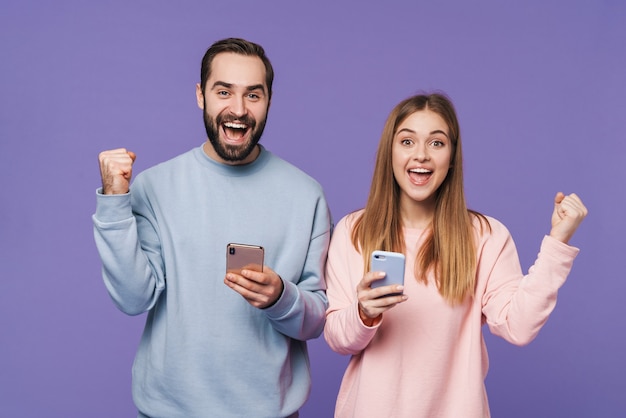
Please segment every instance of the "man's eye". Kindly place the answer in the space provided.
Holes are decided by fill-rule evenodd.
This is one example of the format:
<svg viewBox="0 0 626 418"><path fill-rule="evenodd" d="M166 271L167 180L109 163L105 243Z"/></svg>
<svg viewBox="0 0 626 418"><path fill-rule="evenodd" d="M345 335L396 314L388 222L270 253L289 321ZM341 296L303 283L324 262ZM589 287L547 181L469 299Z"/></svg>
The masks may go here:
<svg viewBox="0 0 626 418"><path fill-rule="evenodd" d="M256 100L260 99L260 96L259 95L254 93L250 93L249 95L248 93L248 98L252 100Z"/></svg>
<svg viewBox="0 0 626 418"><path fill-rule="evenodd" d="M226 91L218 91L218 95L223 96L227 96L229 93Z"/></svg>

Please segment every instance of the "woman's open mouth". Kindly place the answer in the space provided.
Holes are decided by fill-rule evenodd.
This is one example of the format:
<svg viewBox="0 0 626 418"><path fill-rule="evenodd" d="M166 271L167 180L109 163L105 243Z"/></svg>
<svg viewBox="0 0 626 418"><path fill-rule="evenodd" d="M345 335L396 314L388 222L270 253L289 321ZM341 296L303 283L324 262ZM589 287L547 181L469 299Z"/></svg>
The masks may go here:
<svg viewBox="0 0 626 418"><path fill-rule="evenodd" d="M413 184L420 185L426 184L431 177L433 173L432 171L427 169L421 168L417 168L413 169L409 169L408 174L410 179Z"/></svg>

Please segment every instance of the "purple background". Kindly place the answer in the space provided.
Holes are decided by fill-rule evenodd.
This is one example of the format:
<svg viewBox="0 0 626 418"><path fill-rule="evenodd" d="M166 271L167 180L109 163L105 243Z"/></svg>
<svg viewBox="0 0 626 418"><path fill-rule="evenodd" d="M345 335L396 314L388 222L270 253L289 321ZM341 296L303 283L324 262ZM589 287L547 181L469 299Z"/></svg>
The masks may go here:
<svg viewBox="0 0 626 418"><path fill-rule="evenodd" d="M335 221L364 204L370 183L375 148L386 116L398 101L420 90L443 89L458 106L466 157L466 186L470 207L502 220L514 235L524 269L533 263L542 237L548 230L554 192L577 192L591 211L571 243L582 249L554 313L534 343L521 349L487 335L492 367L487 382L494 417L626 417L625 253L626 7L622 1L451 1L435 2L245 1L110 1L106 2L2 0L0 8L0 179L0 417L135 417L130 391L130 369L145 317L129 317L116 310L103 285L91 225L99 176L96 156L100 150L124 146L137 152L136 173L204 142L204 130L194 94L202 54L213 41L232 35L262 43L276 68L275 93L263 142L273 152L298 165L323 183ZM310 343L314 387L301 417L330 417L347 358L330 352L322 337Z"/></svg>

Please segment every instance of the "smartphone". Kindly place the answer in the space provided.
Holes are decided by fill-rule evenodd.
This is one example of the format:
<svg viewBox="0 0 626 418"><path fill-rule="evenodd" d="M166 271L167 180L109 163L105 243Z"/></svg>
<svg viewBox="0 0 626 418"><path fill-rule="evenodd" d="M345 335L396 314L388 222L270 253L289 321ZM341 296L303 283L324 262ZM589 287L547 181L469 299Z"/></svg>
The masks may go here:
<svg viewBox="0 0 626 418"><path fill-rule="evenodd" d="M372 252L371 259L371 271L382 271L386 273L385 277L372 283L372 288L390 285L404 285L405 261L405 256L401 253L377 250ZM402 293L393 293L389 295L398 295Z"/></svg>
<svg viewBox="0 0 626 418"><path fill-rule="evenodd" d="M245 269L263 272L264 256L264 249L262 246L245 244L229 243L227 244L226 259L226 271L240 274L241 270Z"/></svg>

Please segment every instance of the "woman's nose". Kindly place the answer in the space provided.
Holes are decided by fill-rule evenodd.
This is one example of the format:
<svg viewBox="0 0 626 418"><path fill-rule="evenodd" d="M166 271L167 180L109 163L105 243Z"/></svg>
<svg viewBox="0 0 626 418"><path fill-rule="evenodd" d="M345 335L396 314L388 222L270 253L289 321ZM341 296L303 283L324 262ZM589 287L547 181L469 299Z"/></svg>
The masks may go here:
<svg viewBox="0 0 626 418"><path fill-rule="evenodd" d="M427 146L422 144L415 147L415 151L413 155L413 158L418 161L426 161L430 159Z"/></svg>

